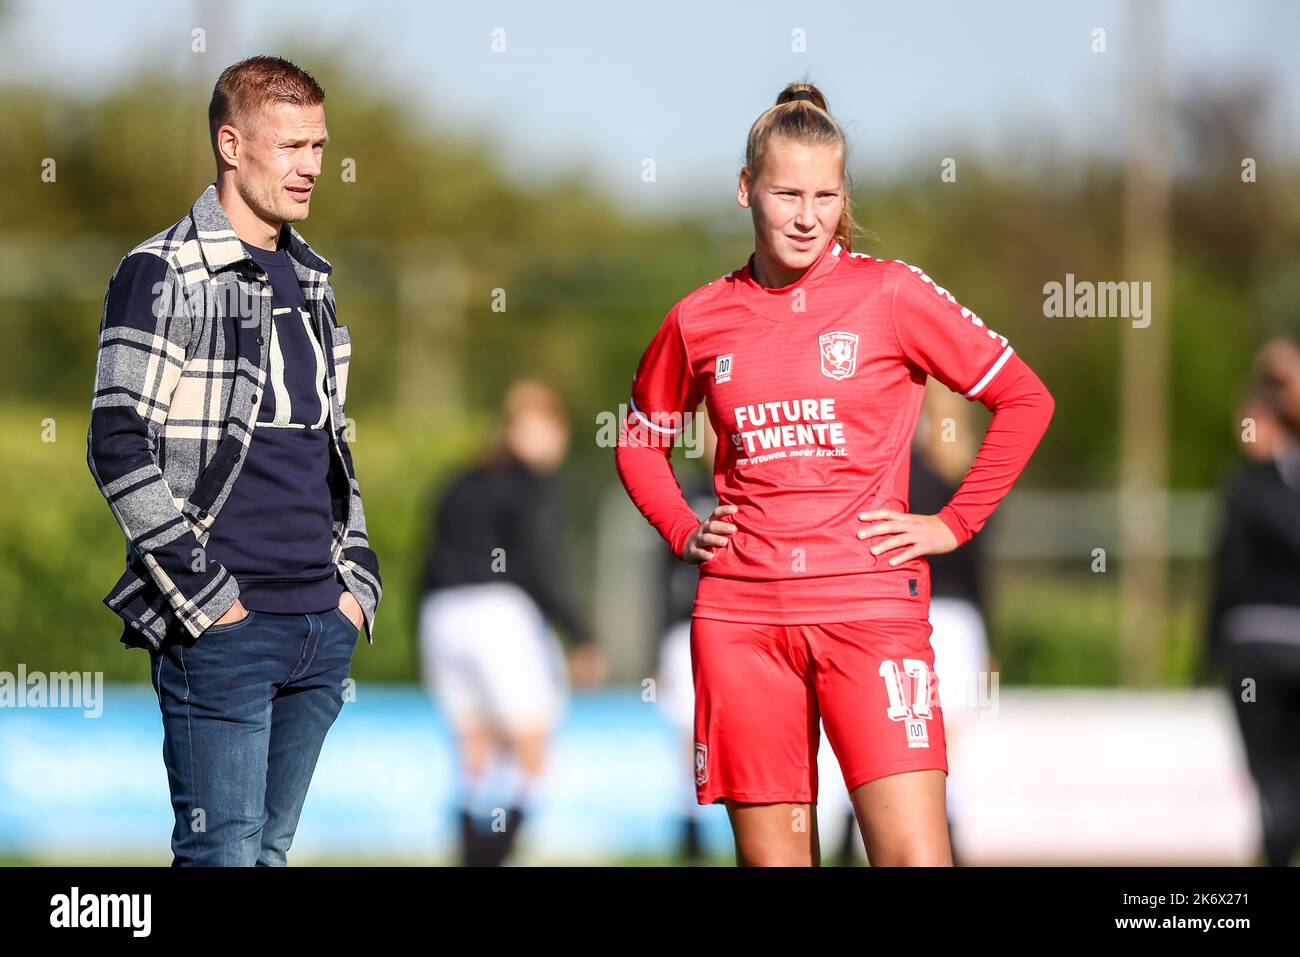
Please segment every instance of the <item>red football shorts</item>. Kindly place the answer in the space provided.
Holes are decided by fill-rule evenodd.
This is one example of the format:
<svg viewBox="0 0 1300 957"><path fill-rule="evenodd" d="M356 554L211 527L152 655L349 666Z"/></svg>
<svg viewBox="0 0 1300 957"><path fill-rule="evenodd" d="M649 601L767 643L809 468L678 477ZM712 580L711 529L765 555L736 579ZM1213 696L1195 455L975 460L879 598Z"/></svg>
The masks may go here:
<svg viewBox="0 0 1300 957"><path fill-rule="evenodd" d="M815 625L758 625L693 617L691 647L695 694L695 766L698 803L707 805L728 798L744 803L816 803L818 791L817 762L821 719L850 791L862 784L895 773L928 769L947 771L945 738L930 641L931 625L926 619L891 618Z"/></svg>

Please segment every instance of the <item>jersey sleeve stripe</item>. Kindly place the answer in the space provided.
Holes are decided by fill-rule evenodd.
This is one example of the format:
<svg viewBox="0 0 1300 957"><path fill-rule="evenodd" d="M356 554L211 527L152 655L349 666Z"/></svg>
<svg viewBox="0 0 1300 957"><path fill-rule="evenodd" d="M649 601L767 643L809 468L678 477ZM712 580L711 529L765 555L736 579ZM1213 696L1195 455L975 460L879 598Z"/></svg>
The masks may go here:
<svg viewBox="0 0 1300 957"><path fill-rule="evenodd" d="M968 399L975 399L992 380L1009 359L1014 351L1012 347L1008 345L994 363L979 381L968 391L963 395Z"/></svg>
<svg viewBox="0 0 1300 957"><path fill-rule="evenodd" d="M656 432L667 435L676 435L683 431L680 427L675 429L663 427L649 421L636 406L635 399L629 396L629 402L631 411L643 425Z"/></svg>

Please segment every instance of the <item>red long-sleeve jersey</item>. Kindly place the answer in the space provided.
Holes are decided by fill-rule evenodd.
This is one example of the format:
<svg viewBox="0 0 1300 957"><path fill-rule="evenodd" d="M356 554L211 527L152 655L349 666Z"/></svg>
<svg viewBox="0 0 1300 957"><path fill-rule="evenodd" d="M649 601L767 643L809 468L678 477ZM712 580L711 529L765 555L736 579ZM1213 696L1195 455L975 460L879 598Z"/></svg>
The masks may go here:
<svg viewBox="0 0 1300 957"><path fill-rule="evenodd" d="M961 545L979 530L1021 472L1046 429L1055 405L1045 386L1006 341L915 266L847 253L834 241L796 283L777 289L763 287L752 277L752 263L687 295L672 307L639 363L615 458L619 474L634 503L677 553L700 520L685 503L669 462L671 446L702 399L719 439L713 474L718 501L739 508L727 521L739 526L728 545L701 566L694 615L723 620L780 624L826 623L880 617L927 617L929 605L928 563L922 557L891 567L887 562L898 550L872 556L869 547L883 539L858 540L859 512L877 509L906 511L911 445L928 375L994 412L975 462L940 515Z"/></svg>

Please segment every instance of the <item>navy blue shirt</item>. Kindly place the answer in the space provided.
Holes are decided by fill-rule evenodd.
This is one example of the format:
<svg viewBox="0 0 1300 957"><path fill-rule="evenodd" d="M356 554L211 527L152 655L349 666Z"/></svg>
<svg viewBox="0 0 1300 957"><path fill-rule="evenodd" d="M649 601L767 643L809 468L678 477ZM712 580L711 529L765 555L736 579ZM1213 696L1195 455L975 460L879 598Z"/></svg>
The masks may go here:
<svg viewBox="0 0 1300 957"><path fill-rule="evenodd" d="M240 601L251 610L286 613L314 613L336 608L343 589L331 560L333 511L328 479L331 465L326 359L286 249L270 251L245 244L245 249L267 273L273 293L268 373L254 431L242 469L211 530L206 553L224 565L240 584Z"/></svg>

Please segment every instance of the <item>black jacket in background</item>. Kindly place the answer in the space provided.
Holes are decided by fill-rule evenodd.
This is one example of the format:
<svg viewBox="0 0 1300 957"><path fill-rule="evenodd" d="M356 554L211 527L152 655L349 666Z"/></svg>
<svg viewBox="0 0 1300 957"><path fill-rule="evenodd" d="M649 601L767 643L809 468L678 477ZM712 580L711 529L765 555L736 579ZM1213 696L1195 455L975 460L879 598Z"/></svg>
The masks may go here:
<svg viewBox="0 0 1300 957"><path fill-rule="evenodd" d="M512 456L466 470L451 481L436 509L424 565L423 592L469 584L510 582L522 588L574 646L591 640L590 630L563 589L561 572L564 566L560 492L553 478L536 474Z"/></svg>
<svg viewBox="0 0 1300 957"><path fill-rule="evenodd" d="M1208 663L1218 663L1222 647L1222 624L1225 613L1240 605L1278 605L1300 607L1300 454L1294 453L1276 461L1248 463L1225 484L1221 493L1222 513L1220 528L1211 563L1211 594L1207 625Z"/></svg>
<svg viewBox="0 0 1300 957"><path fill-rule="evenodd" d="M666 544L661 546L661 592L656 595L657 621L656 644L661 641L669 629L675 625L690 620L699 579L700 565L683 562ZM687 503L702 522L717 506L717 499L713 484L712 474L701 469L679 469L678 480Z"/></svg>
<svg viewBox="0 0 1300 957"><path fill-rule="evenodd" d="M988 534L988 523L981 532L952 552L924 556L931 569L931 596L963 599L972 603L978 610L982 618L987 620L986 596L983 572L984 550L981 536ZM909 494L909 512L913 514L937 514L950 500L957 488L950 485L914 451L912 455Z"/></svg>

